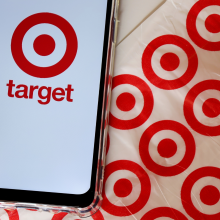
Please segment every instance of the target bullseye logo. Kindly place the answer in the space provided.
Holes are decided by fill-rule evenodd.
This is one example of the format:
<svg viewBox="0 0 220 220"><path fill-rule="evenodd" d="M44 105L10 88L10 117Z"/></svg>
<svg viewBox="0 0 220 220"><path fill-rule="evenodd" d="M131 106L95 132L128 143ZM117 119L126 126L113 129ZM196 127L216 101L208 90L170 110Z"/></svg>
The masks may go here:
<svg viewBox="0 0 220 220"><path fill-rule="evenodd" d="M112 107L115 103L115 109L112 108L109 117L109 123L112 127L123 130L133 129L137 127L143 125L150 116L153 109L154 103L153 95L151 90L149 86L143 80L136 76L127 74L122 75L118 75L113 78L113 82L112 91L113 89L112 102L113 102ZM126 88L128 88L131 90L128 92L123 92L118 95L116 100L114 96L115 89L116 91L119 87L126 85ZM134 108L135 106L138 108L137 104L136 99L140 99L141 96L143 105L143 109L139 108L136 112ZM122 114L123 118L116 117L115 113L116 107ZM126 113L132 112L134 109L134 117L130 118L126 118Z"/></svg>
<svg viewBox="0 0 220 220"><path fill-rule="evenodd" d="M217 98L219 97L220 87L220 81L216 80L207 80L199 83L194 86L188 93L185 99L184 106L184 114L186 119L188 123L192 128L192 129L201 134L207 136L216 136L220 135L220 126L218 120L216 120L216 118L220 113L220 102ZM203 112L204 116L206 116L208 121L211 126L201 123L196 116L194 109L194 107L197 107L195 103L201 93L202 93L210 90L214 97L215 91L219 93L215 95L216 97L205 99L205 100L202 106L197 108L201 108L202 112ZM217 125L213 123L218 123Z"/></svg>
<svg viewBox="0 0 220 220"><path fill-rule="evenodd" d="M76 34L70 23L63 18L55 14L49 13L37 13L26 18L18 25L13 34L11 42L11 50L14 60L20 69L31 76L39 78L49 78L54 77L62 73L70 67L75 58L78 47L78 43ZM69 83L65 89L60 87L54 88L46 86L30 85L21 84L16 86L12 80L10 80L6 85L8 88L8 96L12 98L17 97L15 98L33 99L34 91L38 89L39 104L46 105L50 103L51 98L57 102L63 101L66 96L66 101L73 102L71 94L74 90ZM17 91L13 93L13 87L16 87Z"/></svg>
<svg viewBox="0 0 220 220"><path fill-rule="evenodd" d="M205 219L209 220L214 219L220 219L220 210L219 206L220 202L220 169L216 167L203 167L194 171L187 177L182 186L181 195L182 202L183 206L186 211L192 218L196 220ZM194 203L193 200L194 197L199 198L201 202L199 203L200 205L196 207L198 203L197 199ZM203 213L207 210L210 213ZM206 205L207 209L205 210Z"/></svg>
<svg viewBox="0 0 220 220"><path fill-rule="evenodd" d="M78 43L76 34L73 28L70 23L60 16L50 13L38 13L28 17L21 22L17 27L14 32L12 37L11 46L12 55L18 67L26 73L34 77L43 78L48 78L56 76L62 73L67 70L74 60L77 52L78 47ZM56 47L58 47L59 42L56 42L53 37L48 34L41 34L33 39L32 45L24 42L26 38L28 42L28 37L24 37L29 34L31 36L31 28L41 29L40 25L44 25L53 26L50 28L57 28L61 35L64 35L64 50L63 54L61 53L59 58L57 58L56 62L48 65L43 64L42 66L32 62L31 58L25 50L31 49L32 48L25 49L24 43L30 47L32 46L34 51L29 53L37 53L33 56L35 56L40 60L46 60L56 52Z"/></svg>
<svg viewBox="0 0 220 220"><path fill-rule="evenodd" d="M189 42L183 38L175 35L163 35L151 41L145 49L142 58L142 68L144 73L146 77L152 84L161 89L168 90L172 90L180 88L190 82L196 73L198 66L198 58L195 50ZM174 52L171 52L171 47Z"/></svg>
<svg viewBox="0 0 220 220"><path fill-rule="evenodd" d="M142 167L138 164L134 162L126 160L122 160L118 161L115 161L107 165L105 171L105 176L103 190L104 188L103 195L103 203L102 208L107 212L115 216L129 216L138 212L145 206L148 201L150 195L151 189L151 185L149 177ZM108 191L112 187L115 195L115 200L110 196L108 196ZM124 202L115 203L114 202L119 200ZM107 183L109 186L105 187Z"/></svg>
<svg viewBox="0 0 220 220"><path fill-rule="evenodd" d="M148 128L143 134L140 141L139 146L139 150L141 158L146 167L151 171L158 175L163 176L173 176L177 175L181 173L188 168L194 159L195 153L196 148L194 139L192 135L188 129L183 125L175 121L171 121L167 120L168 121L160 121L155 123ZM156 135L162 136L162 133L158 133L166 131L163 136L167 136L168 132L173 132L168 136L173 136L173 138L178 135L181 137L178 139L178 144L185 145L185 150L184 155L181 159L177 158L175 165L171 164L171 166L167 166L162 164L158 164L157 160L154 158L152 158L151 149L151 141L154 143L157 138ZM177 145L173 139L167 138L163 138L159 143L157 147L158 154L157 159L160 155L166 163L166 158L174 157L178 150ZM182 140L183 144L180 144Z"/></svg>
<svg viewBox="0 0 220 220"><path fill-rule="evenodd" d="M195 3L189 12L187 18L186 25L188 33L193 42L199 47L205 50L212 51L219 51L220 49L220 15L219 11L220 5L220 1L212 0L200 0ZM206 9L207 11L203 13Z"/></svg>

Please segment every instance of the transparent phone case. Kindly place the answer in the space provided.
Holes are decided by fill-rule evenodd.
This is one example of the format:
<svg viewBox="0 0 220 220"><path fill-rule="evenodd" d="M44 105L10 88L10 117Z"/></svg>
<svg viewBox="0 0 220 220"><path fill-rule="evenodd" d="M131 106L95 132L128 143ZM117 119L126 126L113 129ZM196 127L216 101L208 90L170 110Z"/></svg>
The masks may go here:
<svg viewBox="0 0 220 220"><path fill-rule="evenodd" d="M0 208L9 209L24 208L28 209L32 209L42 211L47 211L55 213L64 212L72 214L80 217L81 218L89 217L90 216L97 212L100 208L103 200L102 195L103 183L104 173L106 154L107 143L108 125L108 116L110 107L112 78L114 61L117 31L118 21L118 17L119 0L112 0L112 6L109 31L108 50L106 60L105 82L105 86L104 90L102 112L102 117L99 146L98 163L97 169L96 180L95 195L92 204L85 208L70 207L60 206L61 207L50 205L45 204L23 203L12 201L10 202L0 201Z"/></svg>

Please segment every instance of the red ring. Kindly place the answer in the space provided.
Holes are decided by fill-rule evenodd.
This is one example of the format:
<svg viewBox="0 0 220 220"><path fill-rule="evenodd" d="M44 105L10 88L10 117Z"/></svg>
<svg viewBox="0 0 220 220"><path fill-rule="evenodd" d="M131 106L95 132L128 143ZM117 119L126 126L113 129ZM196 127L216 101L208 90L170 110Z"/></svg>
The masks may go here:
<svg viewBox="0 0 220 220"><path fill-rule="evenodd" d="M216 80L205 80L207 81L203 81L195 85L188 93L185 99L184 104L184 113L186 120L191 127L192 129L201 134L207 136L216 136L220 135L220 125L218 126L212 127L204 125L198 121L196 117L195 116L193 109L193 105L197 96L202 92L206 90L216 90L220 91L220 81Z"/></svg>
<svg viewBox="0 0 220 220"><path fill-rule="evenodd" d="M184 86L191 81L195 74L196 74L198 66L198 58L195 50L189 42L183 38L175 35L164 35L155 39L149 43L144 52L142 58L142 68L144 73L146 77L152 84L161 89L168 90L172 90L180 88ZM188 67L186 71L181 77L174 80L167 80L163 79L158 76L157 76L152 67L152 65L151 60L154 53L160 46L166 45L167 44L172 44L177 46L183 49L187 55L188 59Z"/></svg>
<svg viewBox="0 0 220 220"><path fill-rule="evenodd" d="M60 74L66 70L70 66L74 60L77 52L78 44L77 37L75 32L71 25L63 18L55 14L49 13L37 13L26 18L18 25L13 34L11 44L11 49L14 60L21 70L30 75L34 77L43 78L48 78L56 76ZM24 36L29 29L34 26L42 23L46 23L54 25L60 29L64 34L66 39L67 45L66 51L63 57L59 62L52 66L46 67L42 67L36 66L29 62L26 58L23 52L22 47L22 43Z"/></svg>
<svg viewBox="0 0 220 220"><path fill-rule="evenodd" d="M103 200L102 209L109 213L110 214L116 216L129 216L136 213L142 209L144 207L148 200L150 195L151 189L150 179L145 171L141 166L134 162L126 160L118 160L120 161L115 161L107 165L105 169L105 177L103 185L103 186L105 190L105 185L106 181L111 174L119 170L128 170L132 172L139 178L141 185L141 191L139 196L137 200L132 204L128 206L124 206L124 207L117 206L111 203L106 196L105 191L104 189L103 192Z"/></svg>
<svg viewBox="0 0 220 220"><path fill-rule="evenodd" d="M9 219L10 220L19 220L19 215L17 209L4 209L8 215Z"/></svg>
<svg viewBox="0 0 220 220"><path fill-rule="evenodd" d="M141 92L144 98L144 106L142 111L136 118L129 120L121 120L112 115L110 111L109 118L109 122L110 126L115 127L113 128L124 130L133 129L142 125L150 116L152 112L154 104L153 95L149 86L146 84L147 83L138 77L133 75L123 74L125 75L119 75L114 77L113 82L112 90L116 87L123 84L129 84L134 86L138 88Z"/></svg>
<svg viewBox="0 0 220 220"><path fill-rule="evenodd" d="M93 216L92 214L92 218L95 220L104 220L104 218L100 210L98 210Z"/></svg>
<svg viewBox="0 0 220 220"><path fill-rule="evenodd" d="M166 207L159 207L161 208L156 208L152 210L151 210L142 217L141 220L154 220L161 217L167 217L180 220L187 220L187 218L180 212L179 211L172 208Z"/></svg>
<svg viewBox="0 0 220 220"><path fill-rule="evenodd" d="M54 214L51 220L63 220L63 219L68 213L61 212L61 213Z"/></svg>
<svg viewBox="0 0 220 220"><path fill-rule="evenodd" d="M61 212L61 213L54 214L54 215L51 220L63 220L64 218L68 213ZM92 218L95 220L104 220L104 218L101 212L98 210L93 216L92 214ZM15 218L14 220L16 220ZM77 220L76 218L75 220ZM79 218L78 220L80 220Z"/></svg>
<svg viewBox="0 0 220 220"><path fill-rule="evenodd" d="M220 41L216 42L211 42L201 37L197 30L196 23L197 18L200 12L205 8L212 5L220 6L220 2L217 0L198 0L193 6L189 12L187 17L186 24L187 31L192 41L199 47L205 50L212 51L219 51L220 49Z"/></svg>
<svg viewBox="0 0 220 220"><path fill-rule="evenodd" d="M158 175L163 176L173 176L177 175L181 173L189 167L193 160L195 155L196 148L194 139L192 135L188 129L183 125L177 122L168 120L164 120L166 121L160 121L155 123L148 128L143 134L140 141L139 148L140 155L143 162L148 169ZM185 142L186 148L185 155L184 157L177 165L169 167L166 167L159 165L153 161L149 153L149 145L151 138L158 132L163 130L171 130L176 132L181 135Z"/></svg>
<svg viewBox="0 0 220 220"><path fill-rule="evenodd" d="M193 219L198 220L205 219L207 220L220 219L220 212L216 214L212 215L208 215L203 213L196 209L194 205L193 204L191 197L191 191L193 187L194 184L200 179L204 177L214 177L220 179L220 169L215 167L202 167L204 168L200 168L194 171L187 177L182 186L181 193L181 198L183 206L186 211Z"/></svg>

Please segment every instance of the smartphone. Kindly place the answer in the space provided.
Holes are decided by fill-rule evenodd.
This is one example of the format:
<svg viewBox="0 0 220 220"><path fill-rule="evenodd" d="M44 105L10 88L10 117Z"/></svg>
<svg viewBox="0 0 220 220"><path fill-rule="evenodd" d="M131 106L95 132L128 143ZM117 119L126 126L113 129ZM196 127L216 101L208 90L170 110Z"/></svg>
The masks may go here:
<svg viewBox="0 0 220 220"><path fill-rule="evenodd" d="M15 208L19 207L76 213L81 217L85 217L91 215L100 207L102 199L101 195L105 158L105 148L110 94L111 78L117 29L117 16L119 0L31 0L0 0L0 26L1 30L0 41L0 99L1 103L0 126L0 153L1 157L0 164L0 206L4 208Z"/></svg>

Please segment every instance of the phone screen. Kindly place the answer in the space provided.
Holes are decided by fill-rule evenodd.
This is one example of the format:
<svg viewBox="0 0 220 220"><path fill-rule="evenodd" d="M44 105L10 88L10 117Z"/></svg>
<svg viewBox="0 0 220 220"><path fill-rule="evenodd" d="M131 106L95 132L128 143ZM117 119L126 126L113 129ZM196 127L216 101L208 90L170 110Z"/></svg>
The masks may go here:
<svg viewBox="0 0 220 220"><path fill-rule="evenodd" d="M0 164L0 188L71 194L82 194L87 192L90 188L94 146L101 71L102 58L106 16L107 0L39 0L35 1L21 0L0 0L0 26L1 30L0 41L0 99L1 103L0 126L1 137L0 142L0 153L1 157Z"/></svg>

